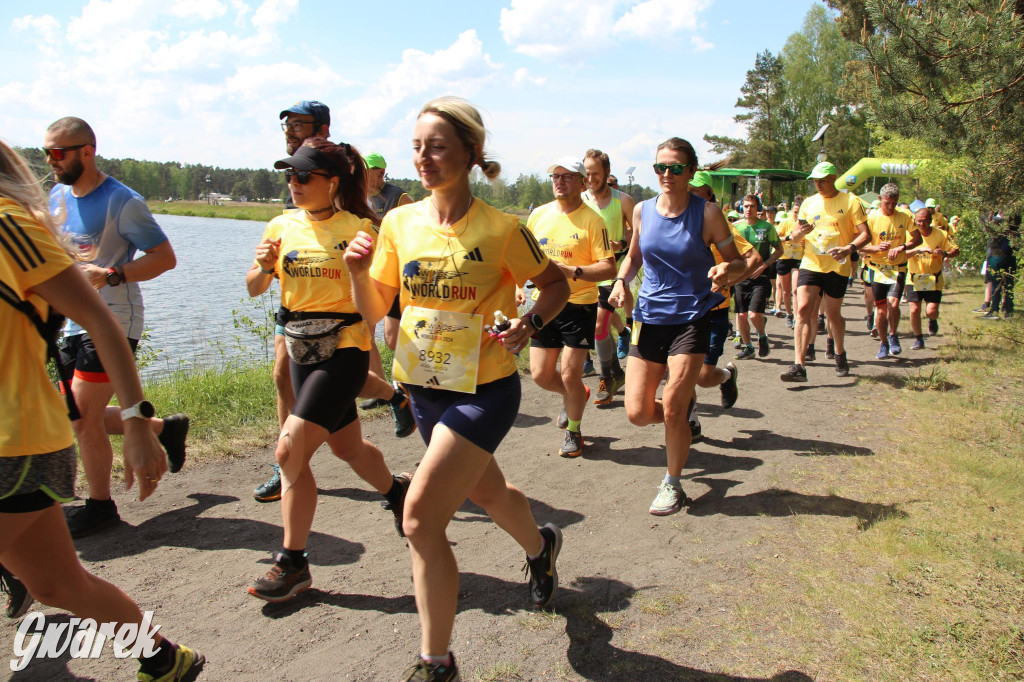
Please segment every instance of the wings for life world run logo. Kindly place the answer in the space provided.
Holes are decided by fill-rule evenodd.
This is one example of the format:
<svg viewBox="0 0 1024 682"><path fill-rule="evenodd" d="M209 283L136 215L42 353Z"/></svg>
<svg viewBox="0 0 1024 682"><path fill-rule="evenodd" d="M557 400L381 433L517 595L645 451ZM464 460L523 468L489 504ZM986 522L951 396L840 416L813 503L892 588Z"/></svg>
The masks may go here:
<svg viewBox="0 0 1024 682"><path fill-rule="evenodd" d="M337 261L331 257L320 254L308 255L300 255L300 251L292 250L283 257L283 269L288 276L294 278L321 278L335 280L347 278L347 274L343 272L342 268L337 266ZM334 264L331 268L321 265L329 262Z"/></svg>
<svg viewBox="0 0 1024 682"><path fill-rule="evenodd" d="M467 283L468 272L461 270L454 255L450 257L434 261L409 261L404 265L402 273L402 285L409 292L411 297L416 299L455 300L475 300L477 296L477 287ZM460 260L482 262L479 248L467 252Z"/></svg>
<svg viewBox="0 0 1024 682"><path fill-rule="evenodd" d="M140 624L128 623L119 624L114 622L99 624L91 619L70 618L68 622L47 622L42 612L32 612L23 619L15 635L13 650L15 658L10 660L10 668L14 673L23 670L32 658L45 659L59 659L67 653L72 658L100 659L107 640L112 640L114 656L119 659L149 657L158 652L155 636L161 626L152 624L153 611L145 611Z"/></svg>
<svg viewBox="0 0 1024 682"><path fill-rule="evenodd" d="M418 319L413 328L413 332L417 339L426 339L439 340L448 343L454 342L454 337L446 336L468 328L468 325L450 324L437 321L432 324L426 319Z"/></svg>
<svg viewBox="0 0 1024 682"><path fill-rule="evenodd" d="M564 243L547 237L539 238L538 243L549 257L564 262L573 259L575 249L580 239L580 233L574 232L569 235L569 241Z"/></svg>

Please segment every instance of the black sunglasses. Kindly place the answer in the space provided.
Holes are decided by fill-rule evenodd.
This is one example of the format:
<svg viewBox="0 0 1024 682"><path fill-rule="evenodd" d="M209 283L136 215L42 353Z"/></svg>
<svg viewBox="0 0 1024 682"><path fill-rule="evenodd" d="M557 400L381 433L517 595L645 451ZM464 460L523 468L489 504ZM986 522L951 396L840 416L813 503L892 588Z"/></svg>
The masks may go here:
<svg viewBox="0 0 1024 682"><path fill-rule="evenodd" d="M328 174L305 170L286 169L284 173L287 182L291 182L293 178L297 179L298 183L302 185L307 184L312 176L316 175L327 178L332 177Z"/></svg>
<svg viewBox="0 0 1024 682"><path fill-rule="evenodd" d="M77 145L65 147L43 148L44 153L55 161L63 161L66 157L67 152L75 151L89 145L91 143L85 143Z"/></svg>
<svg viewBox="0 0 1024 682"><path fill-rule="evenodd" d="M664 174L666 170L670 171L672 175L677 176L681 175L688 166L688 164L670 164L656 163L652 166L655 172L659 176Z"/></svg>

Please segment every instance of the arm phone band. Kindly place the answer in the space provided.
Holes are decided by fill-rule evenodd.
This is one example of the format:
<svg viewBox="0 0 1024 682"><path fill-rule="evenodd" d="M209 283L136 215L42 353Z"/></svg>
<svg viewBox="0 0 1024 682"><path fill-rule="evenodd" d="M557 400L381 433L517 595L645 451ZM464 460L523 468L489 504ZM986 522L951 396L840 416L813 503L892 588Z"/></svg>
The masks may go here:
<svg viewBox="0 0 1024 682"><path fill-rule="evenodd" d="M723 248L734 242L734 237L731 233L730 236L724 240L715 243L715 246L719 249Z"/></svg>

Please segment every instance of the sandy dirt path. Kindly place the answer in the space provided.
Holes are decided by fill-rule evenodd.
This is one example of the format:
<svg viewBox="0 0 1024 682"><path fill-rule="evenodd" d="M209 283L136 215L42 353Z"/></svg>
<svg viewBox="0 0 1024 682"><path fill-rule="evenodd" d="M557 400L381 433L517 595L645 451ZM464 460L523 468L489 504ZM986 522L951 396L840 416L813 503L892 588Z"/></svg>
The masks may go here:
<svg viewBox="0 0 1024 682"><path fill-rule="evenodd" d="M872 441L856 406L866 404L868 388L856 385L858 376L876 374L895 364L911 370L935 360L934 350L905 354L898 360L875 361L877 343L866 333L858 284L845 307L852 375L838 379L820 336L807 384L783 384L778 378L792 360L792 335L780 318L768 322L774 349L768 358L740 361L740 398L733 410L720 409L718 389L700 391L704 439L692 448L683 486L693 502L684 513L657 519L646 512L665 469L662 428L629 425L619 395L609 408L588 407L584 417L585 454L574 461L557 456L562 436L553 423L561 401L525 380L520 417L496 455L508 479L525 490L539 523L554 522L565 531L559 570L561 588L549 613L529 610L520 548L470 503L461 507L448 532L461 568L460 605L452 644L465 680L526 680L829 679L829 670L804 669L786 653L786 631L769 617L739 637L734 624L751 616L737 613L739 599L760 569L786 571L784 548L804 518L818 517L837 533L853 533L885 515L903 513L887 500L856 500L830 494L828 485L853 458L871 457L885 442ZM309 546L314 587L285 605L269 605L246 594L245 585L263 573L281 542L279 505L254 502L251 489L268 477L271 450L263 449L170 475L144 504L116 494L125 525L77 544L84 565L132 595L144 610L154 610L169 637L203 650L209 660L201 680L397 680L418 651L419 629L411 585L409 556L377 494L324 449L315 456L314 468L321 494ZM100 660L37 660L12 680L134 680L135 663L115 659L108 649ZM419 435L402 440L393 438L390 419L374 419L363 426L367 436L382 449L393 471L413 470L424 448ZM4 621L0 627L3 650L11 652L16 624ZM722 364L735 353L729 343ZM596 391L597 377L585 380Z"/></svg>

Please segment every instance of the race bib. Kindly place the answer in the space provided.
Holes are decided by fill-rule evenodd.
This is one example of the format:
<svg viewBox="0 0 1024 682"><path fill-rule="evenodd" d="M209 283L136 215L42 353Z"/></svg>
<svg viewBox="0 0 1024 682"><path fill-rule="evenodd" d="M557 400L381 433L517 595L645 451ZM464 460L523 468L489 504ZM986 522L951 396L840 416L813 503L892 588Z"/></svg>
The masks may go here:
<svg viewBox="0 0 1024 682"><path fill-rule="evenodd" d="M436 310L408 305L403 311L393 363L393 376L396 381L419 386L469 393L476 391L483 320L481 315Z"/></svg>
<svg viewBox="0 0 1024 682"><path fill-rule="evenodd" d="M891 285L897 283L898 271L895 266L880 266L876 265L874 268L874 278L873 280L875 283Z"/></svg>
<svg viewBox="0 0 1024 682"><path fill-rule="evenodd" d="M913 276L913 285L916 292L938 291L938 279L937 275L920 273L915 273Z"/></svg>
<svg viewBox="0 0 1024 682"><path fill-rule="evenodd" d="M820 256L827 256L830 249L837 248L839 245L840 232L821 229L816 231L811 240L812 245L816 254Z"/></svg>

